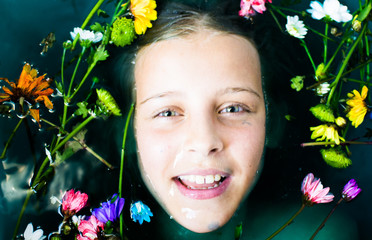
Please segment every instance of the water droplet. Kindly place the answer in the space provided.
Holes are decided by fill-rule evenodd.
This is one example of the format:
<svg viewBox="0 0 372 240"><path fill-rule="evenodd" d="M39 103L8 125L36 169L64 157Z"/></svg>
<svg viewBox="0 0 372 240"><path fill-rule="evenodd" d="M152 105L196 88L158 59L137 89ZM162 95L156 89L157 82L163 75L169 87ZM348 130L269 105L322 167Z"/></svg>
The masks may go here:
<svg viewBox="0 0 372 240"><path fill-rule="evenodd" d="M55 109L49 109L49 113L54 113L55 111Z"/></svg>
<svg viewBox="0 0 372 240"><path fill-rule="evenodd" d="M173 219L173 216L170 215L169 218L172 219Z"/></svg>

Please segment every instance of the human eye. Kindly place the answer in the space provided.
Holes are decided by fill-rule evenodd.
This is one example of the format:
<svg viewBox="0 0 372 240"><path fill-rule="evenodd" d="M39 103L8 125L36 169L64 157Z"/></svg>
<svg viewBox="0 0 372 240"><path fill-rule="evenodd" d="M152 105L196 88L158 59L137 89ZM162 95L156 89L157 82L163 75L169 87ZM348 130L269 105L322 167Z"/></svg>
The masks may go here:
<svg viewBox="0 0 372 240"><path fill-rule="evenodd" d="M250 112L249 108L241 104L232 104L222 108L219 112L220 113L228 113L235 114L239 113Z"/></svg>
<svg viewBox="0 0 372 240"><path fill-rule="evenodd" d="M176 110L168 109L164 109L166 110L163 110L158 113L153 117L156 118L166 118L180 116L180 112L179 114Z"/></svg>

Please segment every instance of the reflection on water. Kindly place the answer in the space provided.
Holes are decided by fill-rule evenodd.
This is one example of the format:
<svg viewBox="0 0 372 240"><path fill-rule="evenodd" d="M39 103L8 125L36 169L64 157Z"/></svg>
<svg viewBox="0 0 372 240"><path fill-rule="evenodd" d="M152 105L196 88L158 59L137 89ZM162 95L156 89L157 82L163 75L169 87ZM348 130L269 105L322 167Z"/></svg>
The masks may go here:
<svg viewBox="0 0 372 240"><path fill-rule="evenodd" d="M243 239L263 239L268 236L296 212L301 203L300 185L303 178L310 171L321 178L324 184L331 187L331 191L338 198L344 184L351 178L355 178L363 190L362 194L350 204L340 206L316 239L369 239L372 220L372 188L370 172L372 168L370 147L358 145L349 147L353 153L353 166L344 170L336 170L329 167L323 162L316 148L300 149L299 144L308 140L308 127L314 124L303 121L309 118L307 109L312 103L305 103L289 89L283 87L288 76L282 75L284 83L277 86L277 94L282 95L279 101L272 105L278 107L270 112L279 120L273 122L277 128L272 130L280 140L271 142L272 146L267 149L265 163L261 177L248 199L227 225L213 233L204 235L192 233L182 228L156 204L155 200L148 199L154 214L154 222L140 226L130 223L129 217L126 216L130 234L143 233L144 239L154 239L154 231L159 239L231 239L236 225L243 221ZM18 0L20 1L1 1L0 14L2 18L0 25L2 32L0 48L0 76L16 80L25 61L32 63L43 73L48 72L51 76L58 75L62 50L61 43L70 38L69 33L73 28L80 25L94 4L94 1L41 0L35 1ZM53 181L49 183L48 191L39 193L29 204L19 231L23 232L28 222L33 222L34 226L40 226L47 232L56 231L61 220L56 206L49 201L52 196L61 197L63 192L71 188L80 189L89 194L91 203L96 206L117 191L118 169L110 170L84 150L80 150L70 159L57 167ZM5 159L2 159L0 167L0 239L10 239L33 175L35 161L39 162L46 157L45 144L49 144L51 137L48 131L39 131L36 124L29 123L35 142L29 143L26 129L21 127L14 138ZM117 125L121 130L123 119L105 121L96 121L89 127L85 143L118 168L120 156L120 136L116 136L118 130L113 126ZM306 209L277 239L307 239L334 205L330 204ZM0 132L1 150L19 120L7 117L15 106L6 104L0 107ZM126 197L135 201L146 195L146 191L143 186L137 186L135 172L126 176ZM55 32L56 40L44 55L40 55L42 48L38 43L51 32ZM300 111L303 119L296 119L289 122L284 119L284 115ZM357 137L364 134L365 129L352 130L350 138ZM192 209L183 209L187 218L193 218L195 214ZM62 99L55 97L52 101L62 108ZM42 111L42 116L53 117L53 111ZM128 216L130 201L125 204L125 210ZM295 57L296 52L288 52L287 56ZM129 157L128 161L135 161L135 157ZM112 77L108 72L101 75ZM372 128L370 123L366 127ZM30 149L37 149L35 153Z"/></svg>

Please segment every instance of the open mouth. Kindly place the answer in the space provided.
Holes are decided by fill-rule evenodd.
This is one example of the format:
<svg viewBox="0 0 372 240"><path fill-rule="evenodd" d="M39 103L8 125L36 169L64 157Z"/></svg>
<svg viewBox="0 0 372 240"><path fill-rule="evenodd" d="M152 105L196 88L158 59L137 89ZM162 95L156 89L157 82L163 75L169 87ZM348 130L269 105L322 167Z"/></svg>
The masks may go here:
<svg viewBox="0 0 372 240"><path fill-rule="evenodd" d="M191 198L200 200L213 198L223 194L228 187L231 181L231 177L228 175L217 174L211 175L193 175L182 175L178 176L173 179L175 182L180 192L185 196Z"/></svg>
<svg viewBox="0 0 372 240"><path fill-rule="evenodd" d="M186 175L180 176L178 177L178 181L187 188L189 189L198 190L203 190L216 188L221 185L221 184L226 178L227 177L219 174L214 174L216 175L204 175L206 176L200 175Z"/></svg>

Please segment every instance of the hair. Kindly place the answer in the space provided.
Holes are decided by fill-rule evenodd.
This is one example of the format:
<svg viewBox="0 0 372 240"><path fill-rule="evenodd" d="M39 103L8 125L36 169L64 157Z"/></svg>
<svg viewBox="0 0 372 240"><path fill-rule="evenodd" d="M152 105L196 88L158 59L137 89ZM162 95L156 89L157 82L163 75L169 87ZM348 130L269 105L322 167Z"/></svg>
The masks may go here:
<svg viewBox="0 0 372 240"><path fill-rule="evenodd" d="M136 60L142 50L158 42L173 39L182 38L186 38L198 33L205 31L209 31L217 33L235 35L243 38L247 40L257 49L253 39L252 23L236 14L227 14L222 11L226 8L217 8L213 11L205 11L176 3L165 4L164 9L159 11L158 19L154 22L154 26L147 30L146 34L140 36L134 48L130 51L123 54L122 59L119 63L121 69L121 74L125 79L121 81L124 85L124 89L132 89L131 96L132 102L135 102L136 94L134 72ZM131 62L129 69L123 68L123 62Z"/></svg>

